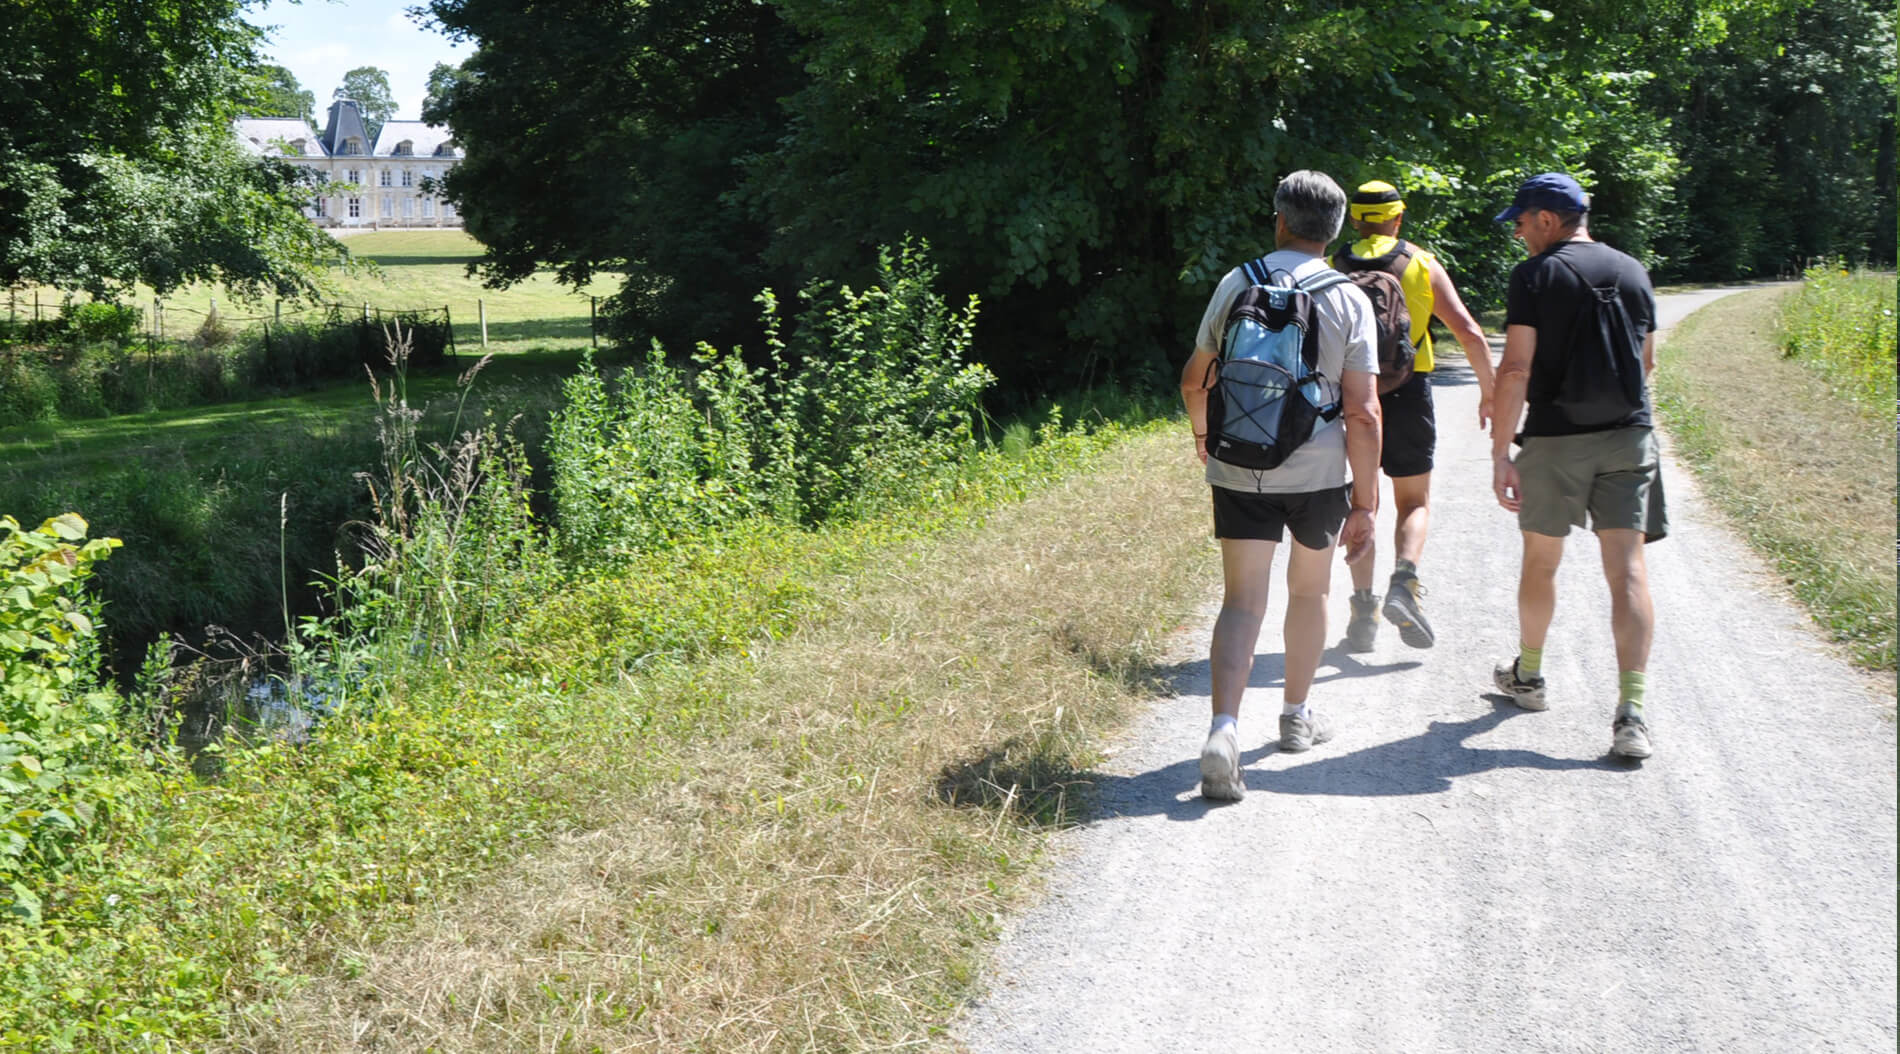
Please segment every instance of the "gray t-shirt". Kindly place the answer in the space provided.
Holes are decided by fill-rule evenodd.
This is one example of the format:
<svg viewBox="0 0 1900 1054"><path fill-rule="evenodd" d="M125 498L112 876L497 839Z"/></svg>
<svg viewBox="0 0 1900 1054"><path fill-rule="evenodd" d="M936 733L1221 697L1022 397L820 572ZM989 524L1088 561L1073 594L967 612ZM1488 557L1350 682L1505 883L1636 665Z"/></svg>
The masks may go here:
<svg viewBox="0 0 1900 1054"><path fill-rule="evenodd" d="M1377 374L1376 323L1369 300L1354 284L1343 283L1314 294L1319 346L1317 365L1325 398L1332 402L1340 397L1340 380L1346 370ZM1257 493L1301 493L1342 486L1346 478L1345 425L1343 417L1320 423L1314 435L1275 470L1254 470L1232 465L1212 457L1206 461L1206 481L1215 486ZM1218 355L1228 312L1249 281L1238 267L1227 274L1215 290L1197 331L1196 348ZM1308 279L1330 268L1325 259L1290 250L1279 250L1264 258L1270 273L1289 272L1296 281Z"/></svg>

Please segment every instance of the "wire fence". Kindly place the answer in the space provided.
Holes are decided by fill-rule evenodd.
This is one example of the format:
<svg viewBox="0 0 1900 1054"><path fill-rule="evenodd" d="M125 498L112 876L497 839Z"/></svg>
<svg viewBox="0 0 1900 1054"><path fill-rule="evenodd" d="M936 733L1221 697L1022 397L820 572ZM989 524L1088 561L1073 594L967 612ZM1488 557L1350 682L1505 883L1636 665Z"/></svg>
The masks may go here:
<svg viewBox="0 0 1900 1054"><path fill-rule="evenodd" d="M435 318L438 312L449 333L449 354L457 354L451 305L393 308L369 303L274 301L268 313L232 314L220 309L214 297L205 310L165 301L161 296L132 305L139 313L138 333L154 342L190 339L214 314L221 325L243 330L255 327L265 328L290 322L319 322L333 324L354 316L370 322L398 319ZM29 321L40 325L60 319L72 305L87 302L79 299L81 294L63 293L47 298L39 288L25 289L14 288L6 291L8 324ZM588 296L590 342L598 347L600 335L599 296ZM482 348L488 347L488 314L485 301L477 299L475 327Z"/></svg>

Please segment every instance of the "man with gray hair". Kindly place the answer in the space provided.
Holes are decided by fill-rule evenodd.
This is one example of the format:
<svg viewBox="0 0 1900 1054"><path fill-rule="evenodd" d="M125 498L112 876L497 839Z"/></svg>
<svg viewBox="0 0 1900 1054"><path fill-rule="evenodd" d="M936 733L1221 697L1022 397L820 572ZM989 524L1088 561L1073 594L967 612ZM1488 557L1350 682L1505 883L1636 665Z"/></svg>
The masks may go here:
<svg viewBox="0 0 1900 1054"><path fill-rule="evenodd" d="M1274 191L1276 251L1229 272L1217 286L1199 325L1195 347L1183 369L1181 387L1206 481L1211 485L1215 536L1220 539L1225 589L1211 644L1212 724L1201 757L1201 792L1207 799L1239 800L1245 792L1239 767L1238 718L1267 604L1275 550L1288 529L1293 535L1288 564L1280 750L1301 751L1332 738L1331 722L1309 706L1307 698L1324 644L1333 549L1344 541L1348 563L1369 553L1377 504L1381 422L1377 394L1376 323L1366 295L1327 265L1323 253L1340 231L1347 197L1330 176L1305 169L1288 175ZM1264 468L1233 451L1223 419L1210 421L1209 394L1230 364L1241 325L1232 318L1237 303L1251 302L1268 286L1294 288L1290 293L1272 292L1270 301L1309 310L1308 369L1319 376L1295 387L1284 399L1296 399L1310 389L1316 398L1310 433L1293 436L1283 460ZM1211 457L1209 431L1217 438Z"/></svg>

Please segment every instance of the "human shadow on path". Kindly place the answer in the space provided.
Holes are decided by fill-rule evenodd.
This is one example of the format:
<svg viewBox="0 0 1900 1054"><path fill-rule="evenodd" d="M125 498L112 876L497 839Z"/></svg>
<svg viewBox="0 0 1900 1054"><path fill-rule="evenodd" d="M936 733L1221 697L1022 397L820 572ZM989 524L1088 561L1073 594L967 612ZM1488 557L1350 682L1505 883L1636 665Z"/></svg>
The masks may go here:
<svg viewBox="0 0 1900 1054"><path fill-rule="evenodd" d="M1451 790L1454 779L1505 768L1529 768L1549 771L1626 769L1607 756L1590 759L1556 758L1531 750L1476 748L1464 745L1466 740L1489 731L1522 711L1501 697L1487 695L1494 709L1464 721L1431 721L1419 735L1339 755L1327 755L1336 742L1316 747L1313 761L1275 769L1246 768L1279 748L1275 742L1241 753L1242 777L1248 791L1284 794L1360 796L1403 796L1442 793ZM1224 803L1212 803L1198 796L1199 758L1191 758L1132 777L1092 773L1096 806L1088 822L1159 814L1173 820L1193 820Z"/></svg>

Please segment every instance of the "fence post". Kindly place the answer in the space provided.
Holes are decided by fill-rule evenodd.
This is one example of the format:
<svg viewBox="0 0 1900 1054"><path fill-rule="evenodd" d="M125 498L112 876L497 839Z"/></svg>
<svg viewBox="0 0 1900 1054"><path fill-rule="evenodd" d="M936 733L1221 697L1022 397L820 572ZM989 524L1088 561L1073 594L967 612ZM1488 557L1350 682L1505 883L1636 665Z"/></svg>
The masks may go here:
<svg viewBox="0 0 1900 1054"><path fill-rule="evenodd" d="M444 305L444 312L445 326L447 331L450 356L459 358L455 342L455 338L451 314L449 305Z"/></svg>
<svg viewBox="0 0 1900 1054"><path fill-rule="evenodd" d="M39 289L34 289L34 321L37 322L41 321L41 311Z"/></svg>
<svg viewBox="0 0 1900 1054"><path fill-rule="evenodd" d="M154 308L154 324L157 340L164 340L162 299L155 297L153 302Z"/></svg>
<svg viewBox="0 0 1900 1054"><path fill-rule="evenodd" d="M486 350L488 344L488 339L485 306L485 300L478 297L478 312L481 347Z"/></svg>
<svg viewBox="0 0 1900 1054"><path fill-rule="evenodd" d="M10 323L16 320L16 308L17 290L9 287L8 294L9 318Z"/></svg>
<svg viewBox="0 0 1900 1054"><path fill-rule="evenodd" d="M274 301L274 316L273 321L277 324L281 324L281 298Z"/></svg>
<svg viewBox="0 0 1900 1054"><path fill-rule="evenodd" d="M370 308L366 301L362 306L362 317L364 322L370 322Z"/></svg>
<svg viewBox="0 0 1900 1054"><path fill-rule="evenodd" d="M598 349L597 306L598 297L590 295L590 335L593 347Z"/></svg>

